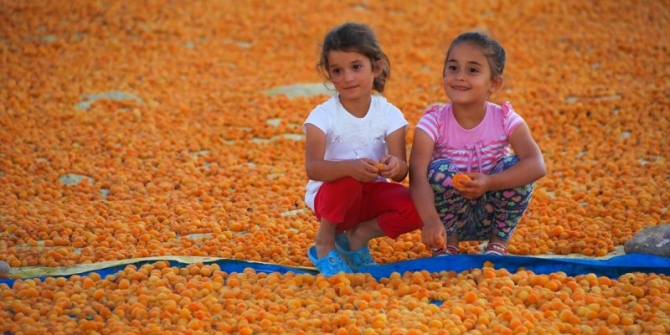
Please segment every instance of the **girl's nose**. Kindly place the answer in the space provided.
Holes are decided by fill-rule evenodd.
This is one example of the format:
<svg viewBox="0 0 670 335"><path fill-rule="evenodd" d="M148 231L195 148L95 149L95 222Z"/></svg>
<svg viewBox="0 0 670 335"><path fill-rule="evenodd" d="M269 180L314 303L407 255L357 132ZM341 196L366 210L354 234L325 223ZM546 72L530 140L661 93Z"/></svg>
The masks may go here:
<svg viewBox="0 0 670 335"><path fill-rule="evenodd" d="M350 71L345 71L344 76L344 80L348 82L349 81L351 81L354 77L352 72Z"/></svg>

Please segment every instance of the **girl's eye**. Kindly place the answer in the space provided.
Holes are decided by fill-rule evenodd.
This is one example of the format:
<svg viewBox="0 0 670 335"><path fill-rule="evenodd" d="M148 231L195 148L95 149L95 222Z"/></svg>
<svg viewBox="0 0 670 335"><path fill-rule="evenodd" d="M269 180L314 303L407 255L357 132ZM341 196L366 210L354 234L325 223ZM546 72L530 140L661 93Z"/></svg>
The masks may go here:
<svg viewBox="0 0 670 335"><path fill-rule="evenodd" d="M357 64L353 66L354 70L359 70L363 67L359 64Z"/></svg>
<svg viewBox="0 0 670 335"><path fill-rule="evenodd" d="M449 66L446 68L450 71L456 71L457 67L456 69L456 66L452 65L450 66Z"/></svg>
<svg viewBox="0 0 670 335"><path fill-rule="evenodd" d="M474 73L480 72L477 70L479 69L474 68L470 68L469 72Z"/></svg>
<svg viewBox="0 0 670 335"><path fill-rule="evenodd" d="M342 71L339 69L333 69L331 70L332 74L338 74Z"/></svg>

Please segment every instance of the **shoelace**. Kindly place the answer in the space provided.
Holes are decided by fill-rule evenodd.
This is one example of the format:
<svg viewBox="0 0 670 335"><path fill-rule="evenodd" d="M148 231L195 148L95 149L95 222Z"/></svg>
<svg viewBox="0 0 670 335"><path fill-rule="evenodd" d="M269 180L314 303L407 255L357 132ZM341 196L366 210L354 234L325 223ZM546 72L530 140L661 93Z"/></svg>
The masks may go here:
<svg viewBox="0 0 670 335"><path fill-rule="evenodd" d="M508 255L507 254L507 249L503 244L499 243L489 243L486 248L485 254Z"/></svg>
<svg viewBox="0 0 670 335"><path fill-rule="evenodd" d="M447 245L446 248L447 249L439 248L432 249L432 256L452 255L456 255L460 254L458 247Z"/></svg>

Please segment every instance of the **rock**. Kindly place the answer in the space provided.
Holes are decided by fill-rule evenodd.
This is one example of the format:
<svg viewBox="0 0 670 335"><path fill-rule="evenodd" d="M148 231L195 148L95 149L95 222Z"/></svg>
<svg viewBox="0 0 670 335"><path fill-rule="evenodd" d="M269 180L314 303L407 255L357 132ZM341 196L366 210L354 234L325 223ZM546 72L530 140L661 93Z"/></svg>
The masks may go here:
<svg viewBox="0 0 670 335"><path fill-rule="evenodd" d="M10 267L10 266L7 262L1 261L0 262L0 278L6 278L9 273Z"/></svg>
<svg viewBox="0 0 670 335"><path fill-rule="evenodd" d="M88 176L78 174L70 173L71 174L67 174L59 176L59 180L62 184L67 185L74 185L79 184L82 180L87 179L92 185L95 181L94 179Z"/></svg>
<svg viewBox="0 0 670 335"><path fill-rule="evenodd" d="M88 110L95 101L102 99L106 99L114 101L135 100L138 104L143 102L142 98L134 94L120 91L111 91L109 92L105 92L94 94L86 94L81 101L76 104L75 107L78 110Z"/></svg>
<svg viewBox="0 0 670 335"><path fill-rule="evenodd" d="M298 97L303 96L301 97L317 96L321 94L329 95L333 95L336 91L334 89L330 89L323 83L306 83L302 84L298 84L286 86L278 87L268 90L265 93L270 96L273 96L279 94L283 94L290 98Z"/></svg>
<svg viewBox="0 0 670 335"><path fill-rule="evenodd" d="M665 257L670 257L670 224L660 224L660 225L649 227L640 231L624 244L624 250L626 254L637 253L646 254L650 254Z"/></svg>

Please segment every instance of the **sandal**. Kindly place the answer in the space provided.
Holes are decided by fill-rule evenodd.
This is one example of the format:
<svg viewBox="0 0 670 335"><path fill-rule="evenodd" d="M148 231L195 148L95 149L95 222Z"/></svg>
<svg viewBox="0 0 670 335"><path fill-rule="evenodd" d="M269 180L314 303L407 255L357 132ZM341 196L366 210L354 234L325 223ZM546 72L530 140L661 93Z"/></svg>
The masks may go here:
<svg viewBox="0 0 670 335"><path fill-rule="evenodd" d="M507 255L507 249L503 244L499 243L488 243L486 249L484 253L486 255L498 255L502 256Z"/></svg>
<svg viewBox="0 0 670 335"><path fill-rule="evenodd" d="M345 261L353 271L357 271L361 268L379 265L373 259L370 253L368 246L365 246L359 250L355 251L350 251L350 246L348 238L345 233L337 233L335 239L335 246L337 250Z"/></svg>
<svg viewBox="0 0 670 335"><path fill-rule="evenodd" d="M310 260L316 267L319 271L321 273L327 277L331 277L341 272L348 273L352 273L351 269L334 248L324 257L318 260L316 248L317 247L313 246L308 250L308 257Z"/></svg>
<svg viewBox="0 0 670 335"><path fill-rule="evenodd" d="M460 254L459 248L456 246L451 245L447 245L445 250L442 248L432 249L432 257L438 256L449 255L456 255Z"/></svg>

